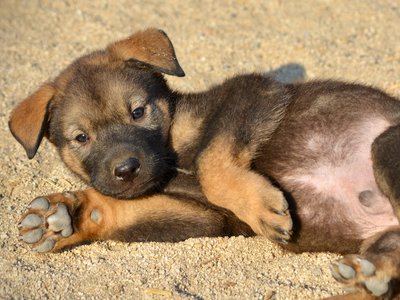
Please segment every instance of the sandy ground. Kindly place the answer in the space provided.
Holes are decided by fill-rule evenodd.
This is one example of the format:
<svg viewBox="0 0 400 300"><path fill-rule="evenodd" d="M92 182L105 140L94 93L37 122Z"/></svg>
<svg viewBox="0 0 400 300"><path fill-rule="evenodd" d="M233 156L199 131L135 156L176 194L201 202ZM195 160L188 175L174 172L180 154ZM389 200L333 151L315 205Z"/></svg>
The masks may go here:
<svg viewBox="0 0 400 300"><path fill-rule="evenodd" d="M177 244L159 243L139 243L99 242L77 247L59 254L37 254L18 241L16 226L19 216L33 197L50 193L77 189L83 185L64 168L53 148L46 141L41 147L37 156L29 162L22 148L9 134L7 123L10 109L47 79L53 77L74 58L133 32L151 26L162 28L167 32L174 43L179 60L187 75L185 78L168 78L174 87L187 91L200 90L235 73L257 71L266 73L281 70L278 74L284 79L294 76L339 78L367 83L380 87L393 94L400 96L400 2L391 0L326 1L157 1L32 1L0 0L0 212L0 299L106 299L110 298L151 299L257 299L315 299L341 293L343 288L330 277L329 264L338 255L325 253L297 255L283 252L279 247L261 238L212 238L192 239Z"/></svg>

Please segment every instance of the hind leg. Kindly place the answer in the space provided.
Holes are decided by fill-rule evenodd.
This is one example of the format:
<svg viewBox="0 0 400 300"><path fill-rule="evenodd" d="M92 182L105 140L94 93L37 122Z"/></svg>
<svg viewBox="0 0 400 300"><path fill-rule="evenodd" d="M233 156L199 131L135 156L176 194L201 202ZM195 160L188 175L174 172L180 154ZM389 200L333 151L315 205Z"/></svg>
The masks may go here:
<svg viewBox="0 0 400 300"><path fill-rule="evenodd" d="M376 138L372 146L372 156L375 179L380 189L390 200L397 218L400 220L400 125L396 125L388 129Z"/></svg>
<svg viewBox="0 0 400 300"><path fill-rule="evenodd" d="M359 255L347 255L332 265L332 273L336 280L349 286L363 290L365 293L376 296L391 299L392 297L399 296L400 278L400 226L394 226L364 241Z"/></svg>
<svg viewBox="0 0 400 300"><path fill-rule="evenodd" d="M394 297L394 295L400 296L400 226L394 226L364 241L361 248L360 255L348 255L333 265L332 270L334 276L337 280L356 287L362 288L366 291L376 296ZM400 221L400 124L388 129L376 138L372 146L372 156L375 179L382 192L389 198L396 216Z"/></svg>

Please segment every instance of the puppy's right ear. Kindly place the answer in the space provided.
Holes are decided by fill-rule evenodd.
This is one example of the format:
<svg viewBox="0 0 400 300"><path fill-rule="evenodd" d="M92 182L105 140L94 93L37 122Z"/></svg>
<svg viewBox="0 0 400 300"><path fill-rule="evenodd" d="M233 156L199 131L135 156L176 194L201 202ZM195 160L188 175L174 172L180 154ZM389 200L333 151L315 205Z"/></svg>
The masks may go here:
<svg viewBox="0 0 400 300"><path fill-rule="evenodd" d="M168 36L164 31L154 28L150 28L146 30L137 32L125 39L116 42L108 46L107 49L113 58L125 61L129 65L152 70L156 72L163 73L180 77L186 76L184 72L180 66L175 54L174 48Z"/></svg>
<svg viewBox="0 0 400 300"><path fill-rule="evenodd" d="M9 123L9 127L13 135L24 148L30 160L32 159L36 153L45 133L49 119L48 106L55 93L54 87L50 84L44 84L34 93L19 104L11 113Z"/></svg>

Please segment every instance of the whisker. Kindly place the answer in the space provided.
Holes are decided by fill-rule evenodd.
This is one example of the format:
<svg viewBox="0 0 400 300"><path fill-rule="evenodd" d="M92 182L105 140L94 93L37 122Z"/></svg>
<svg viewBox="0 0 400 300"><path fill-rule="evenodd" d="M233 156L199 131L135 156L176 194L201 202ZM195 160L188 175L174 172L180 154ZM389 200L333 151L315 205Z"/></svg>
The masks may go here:
<svg viewBox="0 0 400 300"><path fill-rule="evenodd" d="M166 163L171 169L175 170L180 173L187 175L194 175L194 172L186 169L177 167L175 164L175 159L169 156L164 156L166 157L156 157L154 160L155 163L160 162L162 161Z"/></svg>
<svg viewBox="0 0 400 300"><path fill-rule="evenodd" d="M194 172L192 171L181 168L176 167L175 169L177 169L175 170L186 175L194 175Z"/></svg>

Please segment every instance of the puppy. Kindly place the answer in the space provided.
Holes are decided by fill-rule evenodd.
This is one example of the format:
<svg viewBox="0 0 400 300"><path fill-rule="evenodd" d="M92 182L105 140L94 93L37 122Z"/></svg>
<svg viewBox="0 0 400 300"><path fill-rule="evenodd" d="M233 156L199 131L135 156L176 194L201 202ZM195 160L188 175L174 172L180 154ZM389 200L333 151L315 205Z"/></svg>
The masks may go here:
<svg viewBox="0 0 400 300"><path fill-rule="evenodd" d="M256 233L277 241L294 251L329 251L360 254L347 256L333 265L333 274L337 280L362 289L376 296L390 297L396 294L400 276L400 185L398 181L400 169L396 156L400 149L400 102L378 90L364 86L332 81L319 81L295 84L281 84L257 74L239 75L201 93L185 94L170 90L162 74L183 76L172 45L165 33L155 29L148 29L76 60L53 81L45 84L13 110L9 124L12 133L24 147L30 159L34 156L44 135L56 146L65 164L95 189L36 198L22 217L20 230L23 240L42 252L56 250L87 240L103 239L138 240L144 231L152 240L180 240L192 236ZM116 199L135 199L129 202Z"/></svg>

